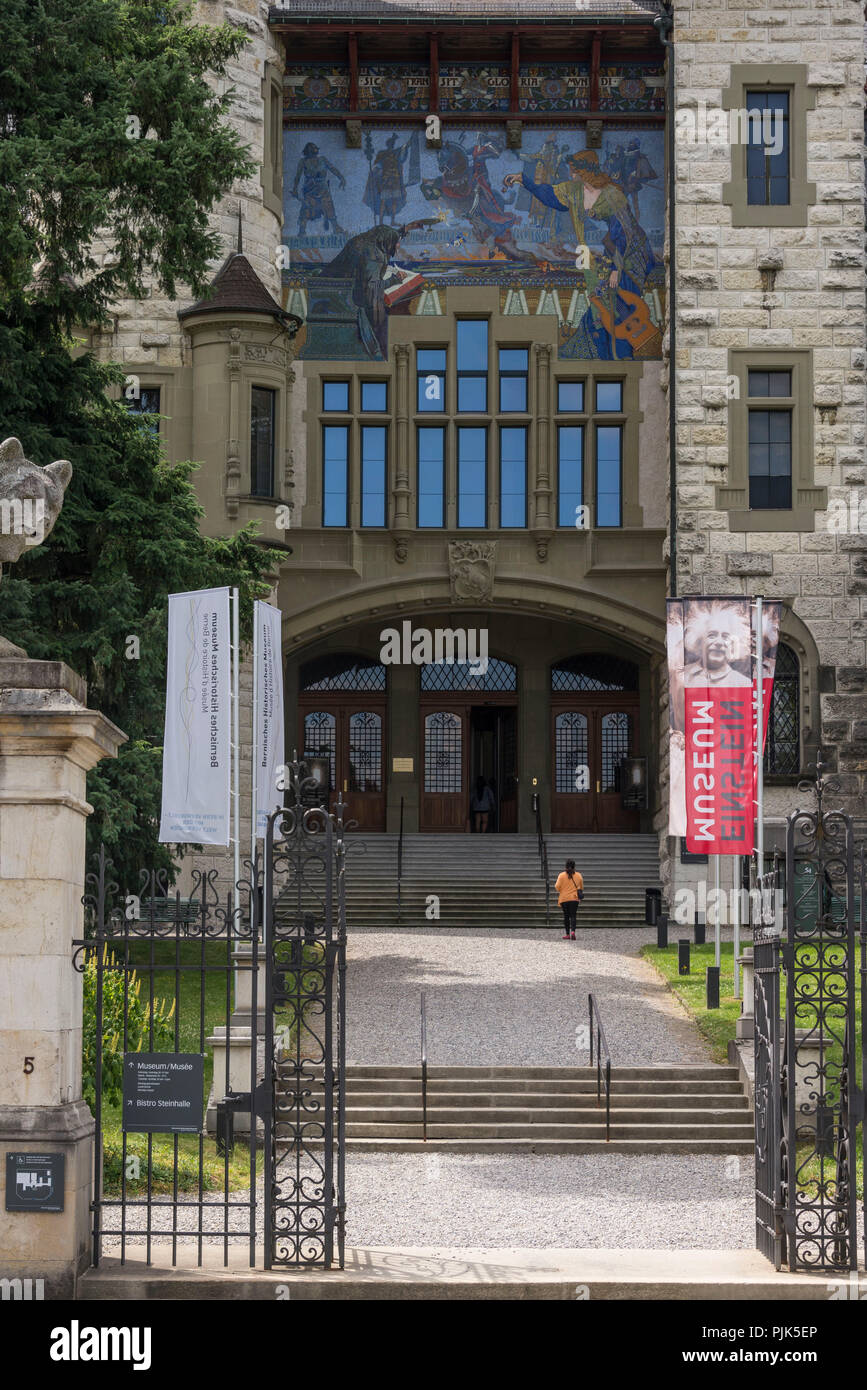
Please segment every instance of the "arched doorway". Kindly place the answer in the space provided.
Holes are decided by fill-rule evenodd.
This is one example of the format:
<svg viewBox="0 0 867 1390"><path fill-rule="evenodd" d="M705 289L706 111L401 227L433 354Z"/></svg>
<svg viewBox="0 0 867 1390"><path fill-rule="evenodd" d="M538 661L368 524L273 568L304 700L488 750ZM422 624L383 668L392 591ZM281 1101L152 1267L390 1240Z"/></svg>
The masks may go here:
<svg viewBox="0 0 867 1390"><path fill-rule="evenodd" d="M380 662L346 653L332 653L306 663L300 673L298 746L302 748L305 757L328 757L330 765L330 786L333 802L339 789L348 807L347 818L357 822L358 830L379 831L385 830L386 809L385 784L386 668Z"/></svg>
<svg viewBox="0 0 867 1390"><path fill-rule="evenodd" d="M603 653L585 653L559 662L551 667L552 786L551 831L600 832L635 832L639 830L639 812L622 804L620 777L620 759L638 754L638 668L634 663Z"/></svg>
<svg viewBox="0 0 867 1390"><path fill-rule="evenodd" d="M469 825L471 792L480 776L494 792L495 808L488 825L491 831L515 831L517 827L517 667L505 660L491 656L483 673L476 671L471 663L431 663L420 667L421 749L422 778L419 829L429 831L461 831Z"/></svg>

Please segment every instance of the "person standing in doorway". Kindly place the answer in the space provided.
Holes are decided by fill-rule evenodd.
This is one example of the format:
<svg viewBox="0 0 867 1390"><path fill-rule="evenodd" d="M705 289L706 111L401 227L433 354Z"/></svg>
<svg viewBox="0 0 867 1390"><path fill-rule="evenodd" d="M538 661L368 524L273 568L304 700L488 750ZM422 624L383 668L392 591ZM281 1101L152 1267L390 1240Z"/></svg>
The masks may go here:
<svg viewBox="0 0 867 1390"><path fill-rule="evenodd" d="M564 940L576 940L576 924L578 905L583 895L583 877L576 869L574 860L570 859L566 861L565 871L559 874L555 886L564 919Z"/></svg>
<svg viewBox="0 0 867 1390"><path fill-rule="evenodd" d="M482 776L478 776L476 781L475 790L472 798L471 809L476 833L486 833L488 829L490 813L494 809L495 803L493 791Z"/></svg>

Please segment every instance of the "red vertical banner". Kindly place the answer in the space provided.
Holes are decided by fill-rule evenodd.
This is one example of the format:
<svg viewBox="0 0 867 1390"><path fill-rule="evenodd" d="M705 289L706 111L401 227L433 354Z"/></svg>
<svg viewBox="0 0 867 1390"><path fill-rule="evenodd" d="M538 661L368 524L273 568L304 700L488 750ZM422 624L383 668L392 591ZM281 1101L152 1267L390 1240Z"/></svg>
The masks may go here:
<svg viewBox="0 0 867 1390"><path fill-rule="evenodd" d="M741 855L752 853L754 838L754 806L756 782L756 724L752 621L753 600L749 597L670 600L668 607L668 650L670 718L670 833L684 836L690 853Z"/></svg>

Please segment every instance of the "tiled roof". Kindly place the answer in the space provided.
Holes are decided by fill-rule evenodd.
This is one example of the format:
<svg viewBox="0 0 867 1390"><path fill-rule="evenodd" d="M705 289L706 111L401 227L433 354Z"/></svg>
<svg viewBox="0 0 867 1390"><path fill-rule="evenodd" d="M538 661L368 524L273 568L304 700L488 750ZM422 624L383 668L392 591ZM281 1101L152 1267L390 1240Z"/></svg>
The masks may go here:
<svg viewBox="0 0 867 1390"><path fill-rule="evenodd" d="M212 283L213 294L179 313L180 319L197 314L224 312L252 312L269 314L281 319L285 317L284 312L268 291L244 255L237 251L232 251L217 273Z"/></svg>
<svg viewBox="0 0 867 1390"><path fill-rule="evenodd" d="M334 18L342 16L408 19L419 14L435 14L444 18L481 18L503 17L512 21L529 18L563 18L580 19L584 14L598 18L651 18L661 10L660 0L393 0L284 0L284 3L271 6L268 16L272 22L297 18Z"/></svg>

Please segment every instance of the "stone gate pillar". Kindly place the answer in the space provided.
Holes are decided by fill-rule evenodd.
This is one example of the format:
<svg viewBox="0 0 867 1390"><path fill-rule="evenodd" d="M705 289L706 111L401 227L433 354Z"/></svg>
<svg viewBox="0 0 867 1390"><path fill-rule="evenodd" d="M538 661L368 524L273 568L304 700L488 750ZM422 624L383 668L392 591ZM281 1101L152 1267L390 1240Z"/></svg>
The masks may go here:
<svg viewBox="0 0 867 1390"><path fill-rule="evenodd" d="M60 662L0 659L0 1190L0 1278L43 1280L45 1298L72 1298L77 1277L88 1262L94 1121L82 1097L82 977L72 966L72 940L81 936L85 868L86 774L102 757L114 757L126 736L105 717L85 707L86 688L82 679ZM46 1154L63 1157L62 1189L47 1198L41 1211L38 1200L48 1191L37 1160ZM36 1156L37 1163L7 1162L8 1154ZM7 1210L23 1197L30 1210ZM33 1170L33 1179L13 1176Z"/></svg>

